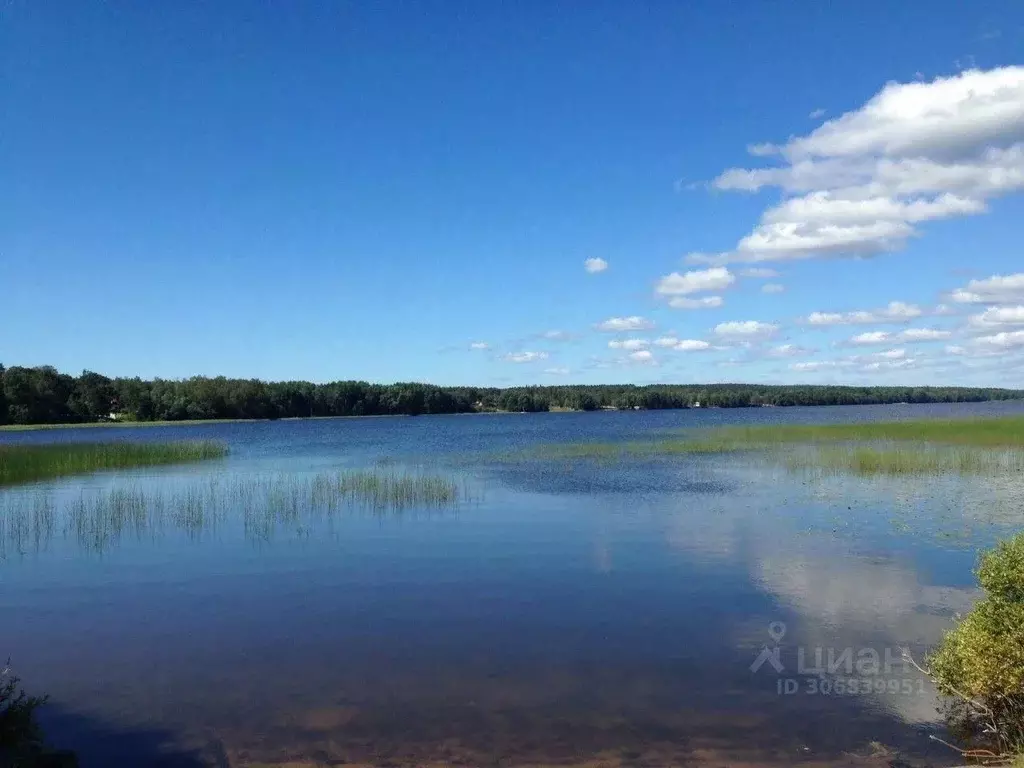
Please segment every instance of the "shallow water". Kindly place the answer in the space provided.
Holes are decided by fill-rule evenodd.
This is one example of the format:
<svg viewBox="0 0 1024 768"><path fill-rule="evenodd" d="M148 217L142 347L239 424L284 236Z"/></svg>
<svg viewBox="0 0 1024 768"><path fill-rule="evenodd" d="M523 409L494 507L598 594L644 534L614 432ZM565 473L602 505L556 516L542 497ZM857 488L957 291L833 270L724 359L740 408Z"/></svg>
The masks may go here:
<svg viewBox="0 0 1024 768"><path fill-rule="evenodd" d="M869 754L875 741L912 758L944 759L932 750L936 703L928 685L898 661L903 645L919 657L975 596L971 571L978 550L1022 526L1024 485L1018 478L862 478L791 473L749 457L681 456L607 461L514 459L523 448L563 441L632 439L646 432L725 423L820 422L1022 412L1022 403L356 419L0 433L0 441L217 438L231 446L228 459L196 465L92 475L0 492L0 514L28 521L16 538L8 533L0 570L0 655L9 655L28 688L52 696L44 722L53 742L80 750L84 766L198 766L275 764L470 765L787 765ZM428 508L376 509L359 506L275 516L269 528L250 525L253 501L226 494L215 517L184 525L169 517L87 535L62 521L70 504L116 490L172 499L253 478L286 482L345 469L381 466L388 472L427 472L457 480L459 503Z"/></svg>

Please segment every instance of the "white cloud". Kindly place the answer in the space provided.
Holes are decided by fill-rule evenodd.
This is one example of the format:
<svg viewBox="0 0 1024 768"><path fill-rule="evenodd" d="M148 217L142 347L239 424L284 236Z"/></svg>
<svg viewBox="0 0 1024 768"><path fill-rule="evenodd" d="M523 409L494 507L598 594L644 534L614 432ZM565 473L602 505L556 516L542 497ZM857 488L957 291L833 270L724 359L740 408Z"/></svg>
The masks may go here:
<svg viewBox="0 0 1024 768"><path fill-rule="evenodd" d="M649 341L642 339L626 339L624 340L612 340L608 342L608 347L613 349L632 350L638 350L645 349L650 345Z"/></svg>
<svg viewBox="0 0 1024 768"><path fill-rule="evenodd" d="M682 351L686 352L693 351L703 351L708 350L712 347L708 342L701 340L687 339L678 341L672 348L678 351Z"/></svg>
<svg viewBox="0 0 1024 768"><path fill-rule="evenodd" d="M504 356L504 360L515 363L529 363L543 360L548 358L548 353L543 352L523 351L525 352L509 353Z"/></svg>
<svg viewBox="0 0 1024 768"><path fill-rule="evenodd" d="M792 370L802 372L810 372L839 367L844 367L844 361L839 361L829 360L827 361L812 361L793 363L788 367Z"/></svg>
<svg viewBox="0 0 1024 768"><path fill-rule="evenodd" d="M686 295L699 292L723 290L735 282L735 277L726 267L713 267L708 269L688 271L684 274L674 272L661 278L657 283L656 292L662 295Z"/></svg>
<svg viewBox="0 0 1024 768"><path fill-rule="evenodd" d="M873 357L890 360L897 359L902 359L906 357L906 349L891 349L886 351L874 354Z"/></svg>
<svg viewBox="0 0 1024 768"><path fill-rule="evenodd" d="M784 285L776 283L766 283L761 287L761 292L767 294L777 294L782 293L786 290Z"/></svg>
<svg viewBox="0 0 1024 768"><path fill-rule="evenodd" d="M564 376L570 374L570 369L566 367L554 367L550 368L544 369L543 373L547 375L556 376Z"/></svg>
<svg viewBox="0 0 1024 768"><path fill-rule="evenodd" d="M608 267L608 262L602 258L596 257L585 259L584 266L586 273L595 274L605 271Z"/></svg>
<svg viewBox="0 0 1024 768"><path fill-rule="evenodd" d="M780 276L778 271L770 268L752 267L739 270L740 276L748 278L764 279L776 278Z"/></svg>
<svg viewBox="0 0 1024 768"><path fill-rule="evenodd" d="M733 321L721 323L715 326L714 331L717 335L730 338L743 338L748 339L772 337L778 330L778 325L756 321Z"/></svg>
<svg viewBox="0 0 1024 768"><path fill-rule="evenodd" d="M867 363L860 368L861 371L868 372L880 372L897 369L913 367L917 364L917 360L912 358L906 358L906 359L886 360Z"/></svg>
<svg viewBox="0 0 1024 768"><path fill-rule="evenodd" d="M814 351L813 350L792 344L784 344L772 348L768 353L769 357L793 357L810 354Z"/></svg>
<svg viewBox="0 0 1024 768"><path fill-rule="evenodd" d="M1024 325L1024 305L1019 306L991 307L980 314L971 316L968 320L968 324L973 330L988 331L997 330L1001 328Z"/></svg>
<svg viewBox="0 0 1024 768"><path fill-rule="evenodd" d="M822 117L826 114L826 110L823 108L816 108L807 116L811 119L818 119Z"/></svg>
<svg viewBox="0 0 1024 768"><path fill-rule="evenodd" d="M899 341L912 342L916 342L937 341L949 339L952 335L950 331L927 328L919 328L915 329L908 329L901 331L898 335Z"/></svg>
<svg viewBox="0 0 1024 768"><path fill-rule="evenodd" d="M563 330L555 329L553 330L549 330L541 334L541 338L554 341L569 341L573 336L568 332Z"/></svg>
<svg viewBox="0 0 1024 768"><path fill-rule="evenodd" d="M995 349L1009 349L1019 347L1024 347L1024 330L1009 332L1005 331L992 335L979 337L976 341L977 345L982 348Z"/></svg>
<svg viewBox="0 0 1024 768"><path fill-rule="evenodd" d="M814 312L805 319L808 324L819 326L865 324L901 323L923 316L923 310L918 306L895 301L889 303L886 308L869 311L857 311L842 313L830 313Z"/></svg>
<svg viewBox="0 0 1024 768"><path fill-rule="evenodd" d="M1024 189L1024 67L1014 66L983 71L974 69L929 82L890 83L862 106L824 123L808 135L793 137L783 145L757 144L749 149L756 156L777 155L781 164L768 168L726 170L712 184L722 190L756 191L766 186L781 188L788 197L764 212L758 225L730 251L717 254L691 254L691 261L715 264L778 261L836 256L868 256L901 248L918 231L917 225L932 220L983 213L993 197Z"/></svg>
<svg viewBox="0 0 1024 768"><path fill-rule="evenodd" d="M645 318L638 316L630 316L626 317L613 317L598 324L594 327L599 331L612 332L639 331L650 330L656 326L653 322Z"/></svg>
<svg viewBox="0 0 1024 768"><path fill-rule="evenodd" d="M703 297L696 299L680 296L675 296L670 299L668 303L671 308L678 309L705 309L721 307L724 303L722 297L718 296L713 296Z"/></svg>
<svg viewBox="0 0 1024 768"><path fill-rule="evenodd" d="M1004 304L1020 302L1024 302L1024 272L1005 276L998 275L982 280L971 280L965 288L955 290L951 296L952 300L959 303L975 303Z"/></svg>
<svg viewBox="0 0 1024 768"><path fill-rule="evenodd" d="M869 345L874 344L887 343L891 340L891 336L888 332L880 331L863 333L853 337L848 341L852 344L857 345Z"/></svg>
<svg viewBox="0 0 1024 768"><path fill-rule="evenodd" d="M648 364L656 364L656 360L654 358L652 353L648 350L639 350L629 354L628 357L633 363Z"/></svg>
<svg viewBox="0 0 1024 768"><path fill-rule="evenodd" d="M478 341L470 343L469 347L471 350L478 351L488 350L491 346L486 342L481 341Z"/></svg>
<svg viewBox="0 0 1024 768"><path fill-rule="evenodd" d="M835 325L844 324L844 315L841 313L831 313L813 312L805 319L809 324L822 326L827 325Z"/></svg>
<svg viewBox="0 0 1024 768"><path fill-rule="evenodd" d="M661 337L655 340L654 343L656 346L669 348L674 346L679 343L679 339L669 336Z"/></svg>

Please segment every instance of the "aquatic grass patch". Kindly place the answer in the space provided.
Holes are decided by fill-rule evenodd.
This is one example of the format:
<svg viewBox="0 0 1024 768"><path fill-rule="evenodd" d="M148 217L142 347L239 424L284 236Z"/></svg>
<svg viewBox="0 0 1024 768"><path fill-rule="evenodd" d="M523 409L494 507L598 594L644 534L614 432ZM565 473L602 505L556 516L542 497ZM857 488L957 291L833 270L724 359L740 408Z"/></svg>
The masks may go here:
<svg viewBox="0 0 1024 768"><path fill-rule="evenodd" d="M57 508L50 492L16 489L0 494L0 557L42 551L58 533L87 551L105 552L128 538L140 540L170 531L182 532L189 540L199 540L234 521L240 524L246 538L260 541L272 538L282 528L305 534L316 523L343 513L363 511L378 516L452 508L471 496L467 486L446 475L394 469L390 470L346 470L308 475L257 475L192 481L180 486L154 490L131 486L117 486L101 490L83 489L78 497Z"/></svg>
<svg viewBox="0 0 1024 768"><path fill-rule="evenodd" d="M968 447L916 445L908 446L819 446L807 451L793 451L786 456L786 465L794 469L814 469L826 472L839 472L863 475L978 474L995 474L1024 473L1024 450L998 450Z"/></svg>
<svg viewBox="0 0 1024 768"><path fill-rule="evenodd" d="M739 444L729 440L724 440L713 436L696 439L671 438L643 441L560 443L543 445L520 452L506 455L509 460L573 460L582 459L611 460L632 457L653 457L671 455L700 454L711 454L754 449L758 446Z"/></svg>
<svg viewBox="0 0 1024 768"><path fill-rule="evenodd" d="M512 460L585 460L608 461L706 454L747 453L794 469L852 473L866 475L953 474L1008 474L1024 472L1024 417L1010 416L1001 418L926 420L819 425L767 425L693 429L668 437L659 436L646 440L568 443L544 445L506 457Z"/></svg>
<svg viewBox="0 0 1024 768"><path fill-rule="evenodd" d="M225 457L228 449L221 442L203 441L144 442L66 443L0 445L0 487L104 470L193 462Z"/></svg>
<svg viewBox="0 0 1024 768"><path fill-rule="evenodd" d="M5 559L9 552L19 553L44 550L55 534L57 519L56 508L49 495L35 495L31 497L21 497L12 501L0 496L0 560Z"/></svg>
<svg viewBox="0 0 1024 768"><path fill-rule="evenodd" d="M893 441L983 447L1024 448L1024 415L990 418L950 419L925 419L816 425L798 425L790 424L722 427L711 430L691 430L684 434L695 443L709 441L735 446L786 443L820 443Z"/></svg>

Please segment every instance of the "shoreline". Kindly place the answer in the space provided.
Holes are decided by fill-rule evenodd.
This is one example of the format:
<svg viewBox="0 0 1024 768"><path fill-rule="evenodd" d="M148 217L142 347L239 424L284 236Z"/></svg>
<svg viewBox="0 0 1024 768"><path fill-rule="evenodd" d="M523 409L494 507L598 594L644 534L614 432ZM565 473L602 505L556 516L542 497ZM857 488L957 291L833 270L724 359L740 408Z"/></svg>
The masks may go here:
<svg viewBox="0 0 1024 768"><path fill-rule="evenodd" d="M0 434L5 433L69 429L161 427L176 426L197 426L236 423L240 424L358 419L415 418L434 416L470 416L582 413L603 413L616 412L633 413L655 411L725 410L740 410L770 408L803 408L873 406L957 405L957 401L936 401L924 403L911 403L903 402L885 403L843 404L825 403L813 405L774 405L712 406L700 408L674 408L652 409L600 408L593 410L574 409L562 407L552 408L546 411L533 411L529 412L490 410L429 414L375 414L357 415L286 417L273 419L237 418L225 418L190 420L118 421L47 424L16 424L0 425ZM994 399L977 401L962 401L966 403L1024 403L1024 399Z"/></svg>

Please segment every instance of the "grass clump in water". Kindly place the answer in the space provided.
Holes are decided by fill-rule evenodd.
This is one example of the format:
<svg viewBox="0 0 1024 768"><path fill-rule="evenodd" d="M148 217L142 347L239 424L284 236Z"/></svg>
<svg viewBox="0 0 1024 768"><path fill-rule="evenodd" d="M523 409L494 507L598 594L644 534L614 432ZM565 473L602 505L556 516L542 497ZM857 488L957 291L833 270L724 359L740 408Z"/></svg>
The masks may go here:
<svg viewBox="0 0 1024 768"><path fill-rule="evenodd" d="M554 460L620 460L628 457L653 458L665 456L753 452L794 469L812 469L868 475L954 474L1000 474L1024 471L1024 416L995 418L930 420L818 425L774 425L738 426L689 431L682 436L629 442L559 444L543 446L523 456L530 458Z"/></svg>
<svg viewBox="0 0 1024 768"><path fill-rule="evenodd" d="M213 441L177 441L154 443L118 442L100 443L61 443L36 445L26 444L0 446L0 487L108 469L122 469L198 461L224 457L228 450L223 444Z"/></svg>
<svg viewBox="0 0 1024 768"><path fill-rule="evenodd" d="M925 419L884 422L870 422L818 425L771 425L724 427L710 431L710 437L722 443L736 446L787 443L821 443L894 441L997 448L1024 448L1024 416L1008 416L995 418L953 419Z"/></svg>
<svg viewBox="0 0 1024 768"><path fill-rule="evenodd" d="M58 509L47 491L20 489L0 494L0 561L9 555L44 550L57 531L86 550L99 553L109 550L128 537L157 536L165 530L176 530L196 541L234 519L240 521L247 538L267 540L281 527L305 534L318 521L329 520L341 510L367 510L376 515L401 514L408 510L429 510L453 507L468 495L464 487L448 476L396 470L349 470L312 475L259 475L226 479L217 477L168 489L146 490L134 487L114 487L96 492L85 488L78 498Z"/></svg>
<svg viewBox="0 0 1024 768"><path fill-rule="evenodd" d="M790 451L784 461L792 469L819 469L826 472L849 473L862 475L981 474L1024 473L1024 452L1020 451L948 446L851 446L817 446L808 451Z"/></svg>

